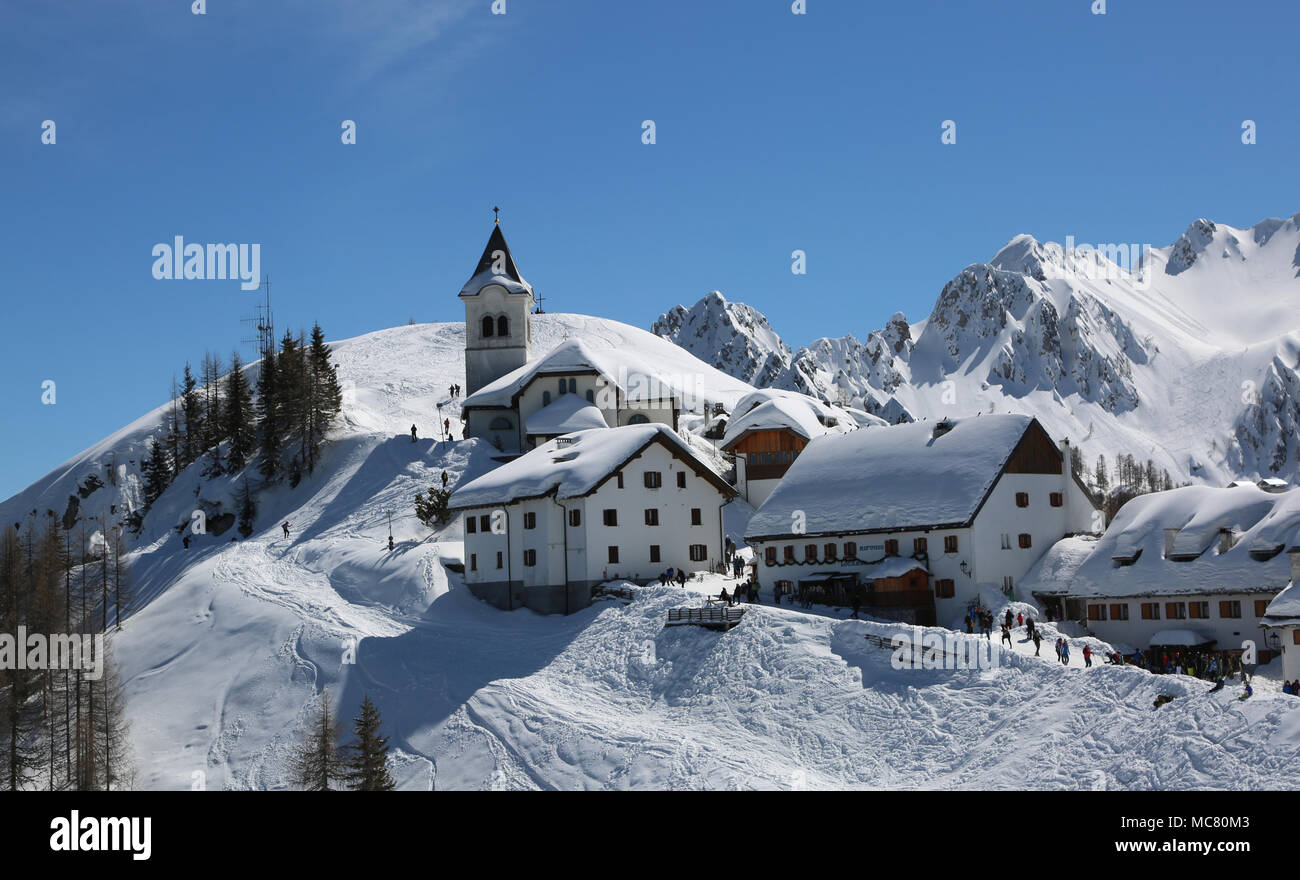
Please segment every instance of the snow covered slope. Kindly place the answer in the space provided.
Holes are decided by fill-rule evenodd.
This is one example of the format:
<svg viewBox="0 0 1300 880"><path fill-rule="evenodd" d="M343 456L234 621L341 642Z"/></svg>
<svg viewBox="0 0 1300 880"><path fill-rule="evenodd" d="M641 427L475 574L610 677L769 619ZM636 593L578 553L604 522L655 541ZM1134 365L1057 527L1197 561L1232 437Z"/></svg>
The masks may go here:
<svg viewBox="0 0 1300 880"><path fill-rule="evenodd" d="M790 355L761 315L712 293L689 310L678 307L655 323L654 331L703 356L728 349L733 327L762 327L763 333L744 332L743 357L712 361L737 376L771 375L771 384L851 404L893 421L1009 410L1035 415L1054 436L1070 438L1091 465L1099 454L1149 458L1176 478L1222 485L1236 476L1281 476L1295 481L1300 471L1300 214L1287 220L1269 219L1243 230L1199 219L1170 247L1150 249L1139 262L1111 249L1067 249L1018 235L987 263L973 264L944 286L930 315L910 326L900 313L861 343L852 336L818 340Z"/></svg>
<svg viewBox="0 0 1300 880"><path fill-rule="evenodd" d="M347 718L368 693L380 708L395 750L395 774L403 788L1182 787L1300 787L1300 699L1269 693L1239 705L1229 692L1206 697L1204 685L1117 668L1066 669L1018 650L987 671L896 670L863 636L892 634L897 627L756 605L730 634L663 626L667 609L732 584L716 575L688 589L643 587L631 602L604 602L566 618L502 612L474 599L446 564L462 558L458 524L433 535L414 519L411 500L447 471L454 486L491 468L490 450L477 441L411 443L411 422L428 434L439 403L458 434L457 403L444 397L447 386L463 380L461 324L403 326L335 344L346 392L345 420L314 477L262 492L256 530L247 541L209 534L183 548L177 530L196 506L228 512L232 482L183 473L153 508L132 551L136 603L114 645L124 678L141 787L278 788L287 786L287 758L317 693L326 689ZM129 509L138 479L133 461L161 420L161 409L131 424L0 506L0 522L20 521L32 510L62 513L71 493L85 523L114 504ZM577 334L590 346L633 346L672 374L698 374L716 401L750 389L643 331L590 317L539 316L533 335L539 352ZM726 507L728 533L739 539L752 512L740 500ZM77 493L116 458L118 484ZM1150 702L1164 691L1181 697L1155 712ZM386 549L390 511L395 550Z"/></svg>

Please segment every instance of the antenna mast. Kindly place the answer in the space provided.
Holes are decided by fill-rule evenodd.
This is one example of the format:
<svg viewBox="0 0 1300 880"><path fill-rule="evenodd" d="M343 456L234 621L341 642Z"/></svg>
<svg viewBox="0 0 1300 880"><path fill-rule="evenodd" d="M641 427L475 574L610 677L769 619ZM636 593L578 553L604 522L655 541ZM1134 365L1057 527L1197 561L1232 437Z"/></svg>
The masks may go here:
<svg viewBox="0 0 1300 880"><path fill-rule="evenodd" d="M259 286L265 288L264 302L254 306L254 315L240 319L241 323L255 327L256 337L246 337L241 340L244 344L256 344L258 356L272 348L275 342L273 317L270 298L270 287L271 283L268 275Z"/></svg>

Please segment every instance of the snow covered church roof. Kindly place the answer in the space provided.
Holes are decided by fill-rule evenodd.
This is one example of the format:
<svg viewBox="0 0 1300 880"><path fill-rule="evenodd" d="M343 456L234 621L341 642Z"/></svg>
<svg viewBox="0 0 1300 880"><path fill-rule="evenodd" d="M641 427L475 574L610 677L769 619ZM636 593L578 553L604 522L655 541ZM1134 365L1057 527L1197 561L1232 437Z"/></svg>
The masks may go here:
<svg viewBox="0 0 1300 880"><path fill-rule="evenodd" d="M451 497L448 507L456 509L496 505L554 494L557 499L577 498L588 494L653 442L662 444L677 458L685 462L699 475L709 480L728 498L737 493L670 428L661 424L647 423L617 427L585 430L552 440L458 488Z"/></svg>
<svg viewBox="0 0 1300 880"><path fill-rule="evenodd" d="M609 427L599 408L576 393L567 393L561 395L551 403L532 414L525 422L525 434L546 436L567 434L583 430Z"/></svg>
<svg viewBox="0 0 1300 880"><path fill-rule="evenodd" d="M1139 496L1123 506L1101 538L1069 537L1053 545L1023 579L1020 586L1031 592L1103 597L1122 597L1280 590L1290 581L1290 562L1284 551L1300 542L1300 491L1269 493L1251 484L1232 488L1190 486Z"/></svg>
<svg viewBox="0 0 1300 880"><path fill-rule="evenodd" d="M594 373L602 377L609 388L618 390L621 400L644 400L671 399L680 403L682 392L679 386L691 377L673 377L631 348L595 349L576 337L562 342L545 355L504 375L464 399L463 407L512 407L517 396L538 376ZM612 399L608 408L613 408L615 403Z"/></svg>
<svg viewBox="0 0 1300 880"><path fill-rule="evenodd" d="M1032 427L1043 430L1032 417L1019 414L987 414L979 417L868 428L838 435L824 435L811 441L751 520L746 539L789 535L797 512L803 513L807 535L877 532L919 528L958 527L971 522L1019 444Z"/></svg>
<svg viewBox="0 0 1300 880"><path fill-rule="evenodd" d="M753 431L786 428L808 440L829 433L843 433L855 428L857 423L851 414L828 406L813 398L800 393L765 389L747 395L735 405L722 442L722 448L728 449L746 434Z"/></svg>
<svg viewBox="0 0 1300 880"><path fill-rule="evenodd" d="M525 293L532 295L532 288L522 277L514 261L499 225L495 225L482 255L473 274L463 287L459 296L474 296L484 287L490 284L498 284L511 293Z"/></svg>

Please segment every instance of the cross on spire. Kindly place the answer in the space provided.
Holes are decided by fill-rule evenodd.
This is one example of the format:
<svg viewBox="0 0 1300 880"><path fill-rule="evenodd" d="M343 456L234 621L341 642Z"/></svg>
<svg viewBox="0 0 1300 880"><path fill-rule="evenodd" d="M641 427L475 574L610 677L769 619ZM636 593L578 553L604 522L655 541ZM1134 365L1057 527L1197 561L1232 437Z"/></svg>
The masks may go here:
<svg viewBox="0 0 1300 880"><path fill-rule="evenodd" d="M494 225L499 225L499 207L495 206L493 207L494 217Z"/></svg>

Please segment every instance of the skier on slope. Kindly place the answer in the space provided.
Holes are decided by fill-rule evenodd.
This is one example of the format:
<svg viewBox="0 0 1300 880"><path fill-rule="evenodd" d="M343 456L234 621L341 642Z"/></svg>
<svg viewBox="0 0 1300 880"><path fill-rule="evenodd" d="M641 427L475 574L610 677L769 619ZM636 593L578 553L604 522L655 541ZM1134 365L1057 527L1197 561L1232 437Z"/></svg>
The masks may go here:
<svg viewBox="0 0 1300 880"><path fill-rule="evenodd" d="M413 424L410 431L412 443L417 443L417 428L415 424Z"/></svg>
<svg viewBox="0 0 1300 880"><path fill-rule="evenodd" d="M289 525L287 520L282 524L283 533L286 540L289 536Z"/></svg>

